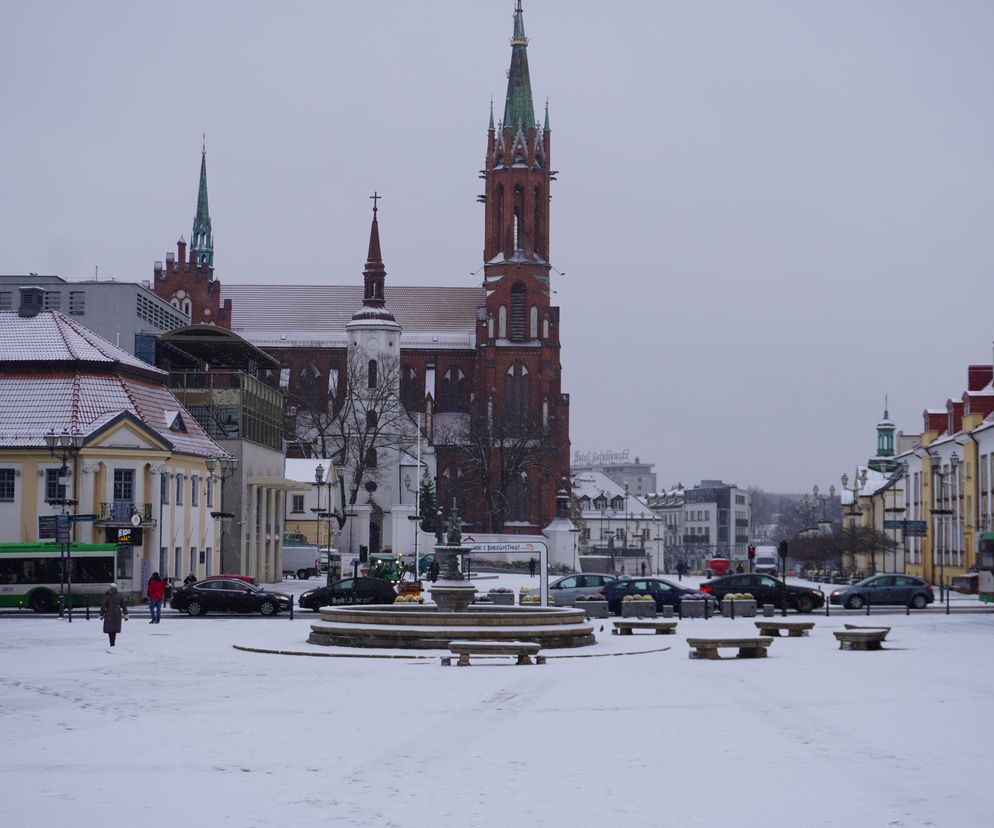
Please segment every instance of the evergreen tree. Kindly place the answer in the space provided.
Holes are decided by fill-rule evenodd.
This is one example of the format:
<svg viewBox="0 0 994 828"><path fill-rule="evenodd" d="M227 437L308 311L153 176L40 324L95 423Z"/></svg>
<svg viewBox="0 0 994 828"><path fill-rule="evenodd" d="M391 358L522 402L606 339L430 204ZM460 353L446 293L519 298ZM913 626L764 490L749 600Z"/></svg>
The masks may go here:
<svg viewBox="0 0 994 828"><path fill-rule="evenodd" d="M434 481L426 476L422 478L420 485L420 521L421 529L426 532L434 532L436 527L436 520L437 502Z"/></svg>

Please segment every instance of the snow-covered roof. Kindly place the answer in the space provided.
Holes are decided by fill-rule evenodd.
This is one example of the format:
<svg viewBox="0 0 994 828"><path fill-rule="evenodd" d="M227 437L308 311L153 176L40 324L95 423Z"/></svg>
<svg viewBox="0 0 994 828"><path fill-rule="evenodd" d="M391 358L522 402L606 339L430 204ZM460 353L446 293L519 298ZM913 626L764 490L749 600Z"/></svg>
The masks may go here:
<svg viewBox="0 0 994 828"><path fill-rule="evenodd" d="M584 471L574 475L572 479L572 487L573 495L577 498L588 497L592 501L602 496L606 497L609 505L614 498L625 498L625 488L600 471ZM637 519L655 519L655 513L637 496L629 492L626 505L619 510L607 509L608 512L619 516L630 515ZM604 513L599 509L582 510L584 517L588 516L595 517Z"/></svg>

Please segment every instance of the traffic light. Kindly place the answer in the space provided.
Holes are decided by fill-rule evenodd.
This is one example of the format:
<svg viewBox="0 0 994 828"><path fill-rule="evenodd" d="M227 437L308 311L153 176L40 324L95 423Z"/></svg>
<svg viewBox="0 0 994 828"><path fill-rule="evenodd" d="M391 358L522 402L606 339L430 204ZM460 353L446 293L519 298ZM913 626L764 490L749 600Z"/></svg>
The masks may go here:
<svg viewBox="0 0 994 828"><path fill-rule="evenodd" d="M747 551L748 557L751 562L755 557L756 551L756 547L753 545L748 545Z"/></svg>
<svg viewBox="0 0 994 828"><path fill-rule="evenodd" d="M781 559L786 559L788 556L788 544L786 540L781 540L778 546L778 554Z"/></svg>

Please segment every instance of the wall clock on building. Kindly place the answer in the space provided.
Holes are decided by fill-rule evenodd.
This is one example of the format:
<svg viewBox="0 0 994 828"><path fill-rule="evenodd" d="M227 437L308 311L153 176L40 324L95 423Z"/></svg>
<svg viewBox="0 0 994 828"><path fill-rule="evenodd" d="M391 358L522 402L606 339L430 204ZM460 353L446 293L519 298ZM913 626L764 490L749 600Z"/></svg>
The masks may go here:
<svg viewBox="0 0 994 828"><path fill-rule="evenodd" d="M142 520L141 515L137 513L131 514L130 522L133 527L137 527L141 524Z"/></svg>

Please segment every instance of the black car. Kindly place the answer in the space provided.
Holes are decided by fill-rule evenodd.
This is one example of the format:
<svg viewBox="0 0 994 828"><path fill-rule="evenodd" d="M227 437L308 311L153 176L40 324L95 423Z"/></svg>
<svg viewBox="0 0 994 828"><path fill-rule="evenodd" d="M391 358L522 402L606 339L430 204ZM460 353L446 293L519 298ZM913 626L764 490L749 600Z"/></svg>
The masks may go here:
<svg viewBox="0 0 994 828"><path fill-rule="evenodd" d="M785 597L787 608L796 610L801 613L808 613L823 606L825 602L824 593L797 585L784 585L783 581L766 574L751 573L728 575L701 583L700 590L720 600L727 594L750 593L759 605L771 604L783 609Z"/></svg>
<svg viewBox="0 0 994 828"><path fill-rule="evenodd" d="M325 606L365 604L393 604L397 596L392 584L387 580L371 577L359 577L340 580L328 586L306 591L299 596L298 603L300 607L316 611Z"/></svg>
<svg viewBox="0 0 994 828"><path fill-rule="evenodd" d="M174 588L170 603L172 608L195 616L217 611L226 612L251 613L258 612L265 616L272 616L283 610L290 610L293 601L289 595L266 590L259 586L241 580L217 578L215 577L180 587Z"/></svg>
<svg viewBox="0 0 994 828"><path fill-rule="evenodd" d="M612 581L599 590L599 594L607 599L609 612L620 614L622 601L626 595L651 595L655 600L657 612L665 605L678 607L682 598L689 595L700 596L700 591L695 589L682 586L660 578L625 578Z"/></svg>

